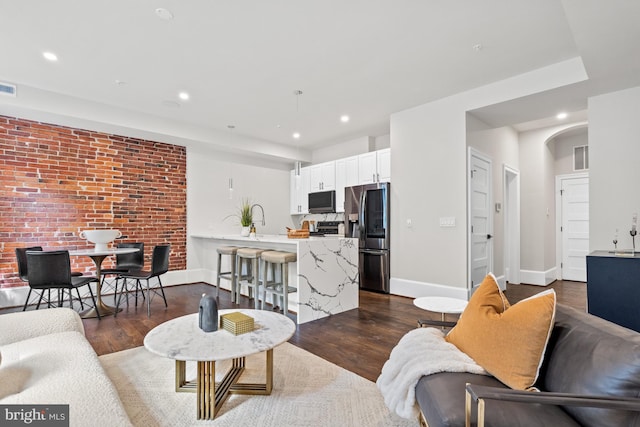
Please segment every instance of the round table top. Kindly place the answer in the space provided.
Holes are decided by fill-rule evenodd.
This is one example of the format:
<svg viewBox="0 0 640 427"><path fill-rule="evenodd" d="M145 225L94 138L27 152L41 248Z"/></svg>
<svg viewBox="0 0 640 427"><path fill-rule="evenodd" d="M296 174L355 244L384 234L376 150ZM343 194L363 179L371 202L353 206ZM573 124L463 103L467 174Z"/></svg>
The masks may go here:
<svg viewBox="0 0 640 427"><path fill-rule="evenodd" d="M105 250L97 250L94 248L89 248L85 249L81 249L69 251L70 256L97 256L118 255L131 253L139 251L139 248L109 248Z"/></svg>
<svg viewBox="0 0 640 427"><path fill-rule="evenodd" d="M150 351L160 356L183 361L216 361L242 357L261 352L271 349L288 340L295 333L296 327L293 321L282 314L268 311L244 309L227 309L219 311L219 315L235 312L242 312L254 319L254 330L237 336L223 329L212 332L205 332L199 328L199 317L198 313L187 315L162 323L150 331L144 338L144 346Z"/></svg>
<svg viewBox="0 0 640 427"><path fill-rule="evenodd" d="M465 300L455 298L447 297L428 296L414 299L414 305L422 309L435 312L457 314L462 313L466 307L468 302Z"/></svg>

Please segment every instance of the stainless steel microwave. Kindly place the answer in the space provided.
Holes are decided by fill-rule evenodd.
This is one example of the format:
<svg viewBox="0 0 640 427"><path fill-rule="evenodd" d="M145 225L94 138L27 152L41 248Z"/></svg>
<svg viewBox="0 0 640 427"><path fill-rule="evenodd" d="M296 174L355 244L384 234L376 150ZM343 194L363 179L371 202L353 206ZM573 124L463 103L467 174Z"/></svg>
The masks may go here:
<svg viewBox="0 0 640 427"><path fill-rule="evenodd" d="M308 195L308 207L310 213L336 213L336 204L335 189L330 191L326 191L310 193Z"/></svg>

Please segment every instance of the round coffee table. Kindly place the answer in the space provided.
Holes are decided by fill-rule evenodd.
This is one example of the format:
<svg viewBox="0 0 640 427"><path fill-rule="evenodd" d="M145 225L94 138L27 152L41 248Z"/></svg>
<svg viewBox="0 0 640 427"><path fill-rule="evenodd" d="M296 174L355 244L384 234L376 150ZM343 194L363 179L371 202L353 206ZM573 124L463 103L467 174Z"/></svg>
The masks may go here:
<svg viewBox="0 0 640 427"><path fill-rule="evenodd" d="M465 300L448 297L443 297L430 296L426 297L422 297L414 299L414 305L424 310L441 313L441 320L445 322L445 314L459 314L463 312L466 307L468 302Z"/></svg>
<svg viewBox="0 0 640 427"><path fill-rule="evenodd" d="M254 319L254 330L237 336L223 329L213 332L204 332L199 327L199 317L197 313L180 317L158 325L145 336L144 345L149 351L160 356L176 360L176 392L197 392L197 419L213 419L229 394L270 395L273 387L273 348L286 341L295 333L296 326L292 320L281 314L267 311L243 309L219 310L219 315L235 312L242 312ZM266 382L262 384L251 384L237 383L245 367L245 357L259 352L266 352ZM233 359L232 366L218 385L215 380L215 361ZM197 361L197 377L195 382L186 380L186 361Z"/></svg>

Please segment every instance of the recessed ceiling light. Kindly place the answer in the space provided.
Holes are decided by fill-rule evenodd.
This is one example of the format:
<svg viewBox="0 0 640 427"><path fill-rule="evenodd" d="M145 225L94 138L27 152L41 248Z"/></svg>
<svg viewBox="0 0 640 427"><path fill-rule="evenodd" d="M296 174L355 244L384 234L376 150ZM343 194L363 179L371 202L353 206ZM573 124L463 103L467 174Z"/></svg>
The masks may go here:
<svg viewBox="0 0 640 427"><path fill-rule="evenodd" d="M168 10L164 8L156 8L155 11L156 15L160 18L164 20L170 20L174 17L172 13Z"/></svg>
<svg viewBox="0 0 640 427"><path fill-rule="evenodd" d="M58 59L57 55L52 52L44 52L43 55L43 57L49 61L56 62Z"/></svg>
<svg viewBox="0 0 640 427"><path fill-rule="evenodd" d="M181 100L185 100L185 101L189 99L190 97L190 95L186 92L180 92L178 95Z"/></svg>
<svg viewBox="0 0 640 427"><path fill-rule="evenodd" d="M299 139L301 136L302 135L298 132L294 132L292 135L293 138L295 139Z"/></svg>
<svg viewBox="0 0 640 427"><path fill-rule="evenodd" d="M558 113L556 117L559 120L563 120L567 118L568 116L569 115L565 112L560 112L562 113Z"/></svg>
<svg viewBox="0 0 640 427"><path fill-rule="evenodd" d="M116 85L121 86L125 85L126 83L127 82L117 79L114 81Z"/></svg>
<svg viewBox="0 0 640 427"><path fill-rule="evenodd" d="M340 121L343 123L345 123L349 122L350 118L348 115L343 115L340 117Z"/></svg>

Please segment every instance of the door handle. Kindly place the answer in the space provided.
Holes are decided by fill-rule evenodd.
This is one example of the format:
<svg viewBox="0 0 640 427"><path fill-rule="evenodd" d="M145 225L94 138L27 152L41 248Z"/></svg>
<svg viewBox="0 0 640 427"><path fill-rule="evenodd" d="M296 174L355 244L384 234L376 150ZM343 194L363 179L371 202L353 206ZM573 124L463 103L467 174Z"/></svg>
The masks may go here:
<svg viewBox="0 0 640 427"><path fill-rule="evenodd" d="M377 250L363 250L361 251L363 254L376 255L387 255L388 253L387 251Z"/></svg>
<svg viewBox="0 0 640 427"><path fill-rule="evenodd" d="M487 238L488 240L492 238L493 236L491 234L487 234Z"/></svg>

